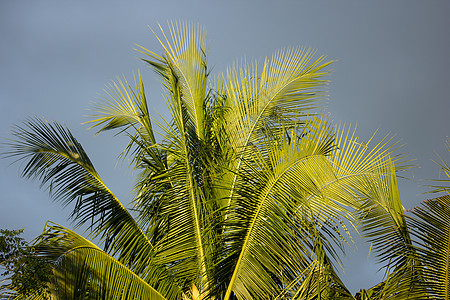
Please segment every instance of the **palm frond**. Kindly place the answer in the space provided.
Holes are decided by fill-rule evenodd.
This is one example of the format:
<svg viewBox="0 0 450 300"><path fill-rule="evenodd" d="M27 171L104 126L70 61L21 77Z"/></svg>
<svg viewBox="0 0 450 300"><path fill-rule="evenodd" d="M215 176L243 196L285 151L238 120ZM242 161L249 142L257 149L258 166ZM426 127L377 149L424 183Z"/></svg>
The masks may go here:
<svg viewBox="0 0 450 300"><path fill-rule="evenodd" d="M95 123L89 128L101 127L98 132L119 128L139 125L146 129L150 141L155 143L153 132L151 125L143 83L140 72L138 74L138 78L134 77L135 86L135 90L129 85L126 79L122 80L118 77L117 82L112 82L109 87L105 92L109 97L109 99L106 98L104 103L95 104L91 109L93 112L90 116L94 119L87 122L88 123Z"/></svg>
<svg viewBox="0 0 450 300"><path fill-rule="evenodd" d="M199 26L187 22L171 23L169 28L171 41L166 35L163 29L160 27L164 39L161 39L155 34L163 47L166 55L162 57L147 49L140 46L140 51L144 54L148 56L150 60L143 59L155 68L155 69L165 80L166 87L171 86L167 81L167 65L170 65L176 75L182 96L182 102L195 128L197 136L202 140L204 139L205 125L205 103L207 91L207 80L208 76L207 63L206 44L205 40L206 36L205 30Z"/></svg>
<svg viewBox="0 0 450 300"><path fill-rule="evenodd" d="M431 185L428 186L434 189L428 193L437 193L444 192L448 194L450 194L450 190L449 186L450 180L450 165L446 162L447 161L440 156L439 155L440 161L441 162L436 162L439 166L440 167L442 172L447 178L443 179L436 179L432 181L439 183L439 185L435 184ZM450 138L446 143L446 148L448 153L450 153Z"/></svg>
<svg viewBox="0 0 450 300"><path fill-rule="evenodd" d="M17 139L9 144L13 150L8 154L28 161L23 171L23 176L40 179L42 186L48 186L52 197L66 205L75 201L75 207L71 216L79 227L84 224L89 224L88 229L93 237L100 237L106 251L137 273L145 276L147 267L155 257L154 247L128 211L103 182L81 146L68 129L56 122L52 123L39 119L29 120L23 127L17 126L13 132Z"/></svg>
<svg viewBox="0 0 450 300"><path fill-rule="evenodd" d="M309 113L316 103L325 96L317 90L327 82L321 78L328 73L322 70L331 63L323 63L324 56L312 62L313 52L308 50L300 49L287 49L274 55L271 61L265 61L261 75L258 74L256 65L250 66L245 64L241 67L228 72L228 83L226 87L227 104L230 108L229 113L225 115L227 127L229 142L239 154L248 144L256 144L263 130L269 124L274 124L270 127L276 128L279 123L293 122L298 124L298 117L303 118L305 113Z"/></svg>
<svg viewBox="0 0 450 300"><path fill-rule="evenodd" d="M92 272L84 268L95 268L95 261L96 257L108 257L115 261L113 257L104 252L92 242L78 234L64 227L48 221L42 235L37 238L34 243L34 247L39 255L44 257L51 261L56 262L54 266L57 286L52 287L59 293L58 285L62 285L65 280L72 280L70 276L94 276L87 274L87 275L82 272ZM153 290L169 299L181 296L181 290L175 283L174 277L169 274L165 268L158 264L156 260L146 260L145 270L139 273L132 272L133 268L124 264L119 261L113 263L109 262L111 270L116 267L120 269L128 268L128 270L124 276L133 277L132 281L141 276L139 280L145 282L145 286L149 285ZM91 249L103 254L96 254L91 258L83 258L87 264L82 266L82 270L76 270L76 266L69 265L68 269L61 267L60 263L67 259L67 254L78 249ZM112 287L107 287L115 281L108 283L108 279L102 279L106 282L97 282L101 289L106 291ZM80 289L86 285L91 285L92 279L87 279L88 281L74 284L73 288ZM64 278L58 278L62 274L66 274ZM70 292L76 293L71 287ZM76 259L81 259L77 253ZM107 273L100 276L109 276ZM75 258L70 258L70 260L75 260ZM74 273L81 272L77 275ZM120 270L117 272L125 272ZM90 262L86 261L93 260Z"/></svg>
<svg viewBox="0 0 450 300"><path fill-rule="evenodd" d="M51 289L53 296L58 299L161 299L167 299L151 286L118 261L99 249L88 247L78 247L70 250L60 257L54 264L54 271L55 281Z"/></svg>
<svg viewBox="0 0 450 300"><path fill-rule="evenodd" d="M407 298L422 299L425 294L422 288L422 279L420 261L412 241L409 229L406 222L403 208L400 201L394 165L392 163L388 174L380 175L378 180L374 179L374 184L366 189L367 193L365 203L360 207L359 214L363 235L367 240L373 244L372 248L378 257L379 261L384 262L383 268L386 268L386 278L382 285L377 286L373 297L376 299L403 299Z"/></svg>
<svg viewBox="0 0 450 300"><path fill-rule="evenodd" d="M228 126L230 142L234 147L238 149L251 143L256 143L253 139L262 126L268 124L267 120L281 115L287 119L295 119L303 113L310 111L325 95L319 89L328 81L320 79L329 73L323 70L332 62L323 63L325 57L321 57L314 61L312 59L314 55L314 51L298 48L280 51L273 56L271 60L266 59L261 75L258 74L256 65L250 66L244 63L242 67L236 67L228 72L226 91L227 95L227 102L230 107L230 112L226 117Z"/></svg>
<svg viewBox="0 0 450 300"><path fill-rule="evenodd" d="M430 294L433 299L450 299L450 204L450 196L446 195L437 198L424 201L421 206L414 208L412 211L413 216L407 219L413 235L418 240L418 246L416 249L420 256L422 264L421 270L425 283L426 291Z"/></svg>
<svg viewBox="0 0 450 300"><path fill-rule="evenodd" d="M97 103L91 107L92 113L90 116L93 119L85 123L94 123L90 128L95 128L100 127L97 133L107 130L120 129L121 133L125 132L131 140L121 155L125 156L130 155L135 166L140 164L143 160L157 172L165 167L162 157L156 146L157 144L150 116L148 110L144 86L140 72L134 79L134 90L130 85L126 79L122 80L118 78L117 82L113 82L105 92L109 96L103 102Z"/></svg>

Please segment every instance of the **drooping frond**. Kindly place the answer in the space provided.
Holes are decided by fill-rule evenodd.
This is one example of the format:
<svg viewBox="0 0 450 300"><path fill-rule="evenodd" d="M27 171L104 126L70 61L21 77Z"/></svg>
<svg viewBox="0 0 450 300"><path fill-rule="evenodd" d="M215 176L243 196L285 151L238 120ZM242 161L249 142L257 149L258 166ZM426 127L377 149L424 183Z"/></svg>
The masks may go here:
<svg viewBox="0 0 450 300"><path fill-rule="evenodd" d="M389 261L395 265L398 259L402 259L404 255L403 251L408 251L408 247L411 247L412 243L406 225L403 206L401 205L394 167L392 165L389 173L380 176L379 180L374 187L369 187L365 204L361 207L360 216L362 226L363 234L372 243L375 251L379 253L381 261ZM385 240L390 240L390 243L386 243ZM407 247L406 250L401 248Z"/></svg>
<svg viewBox="0 0 450 300"><path fill-rule="evenodd" d="M61 268L60 260L65 260L68 253L78 249L92 249L102 253L89 258L92 261L87 263L83 268L94 268L95 258L99 255L103 258L107 256L115 260L90 241L74 232L62 226L49 222L44 230L43 234L36 239L34 246L39 255L47 258L48 260L56 262L54 267L56 274L65 274L72 276L71 273L82 272L70 268L76 268L69 264L67 270L65 265ZM156 265L150 265L154 262L150 261L146 267L145 274L139 274L141 278L140 281L144 281L146 286L148 285L153 290L169 299L180 296L181 291L178 287L174 286L174 278L168 275L166 269ZM108 282L109 279L102 279L104 282L99 281L96 288L107 291L111 289L110 285L115 281ZM127 267L118 261L110 266L112 272L116 266L122 269ZM132 281L140 277L128 267L128 275L123 276L135 277ZM63 284L64 280L57 276L55 278L57 286ZM86 282L79 285L80 289L87 284L90 285L90 282ZM76 276L91 276L81 273ZM53 286L52 288L58 290L58 287ZM103 276L107 277L110 275L104 274ZM72 278L65 277L70 281ZM117 270L119 273L124 271ZM84 258L87 262L88 259Z"/></svg>
<svg viewBox="0 0 450 300"><path fill-rule="evenodd" d="M372 292L375 299L421 299L425 293L421 287L422 281L421 270L419 258L415 250L405 218L403 206L401 204L397 183L394 165L392 163L387 174L381 174L379 178L374 178L374 184L366 188L366 199L359 211L359 215L363 235L372 245L373 252L377 255L379 261L384 263L384 268L386 268L386 277L384 282L380 285L376 286Z"/></svg>
<svg viewBox="0 0 450 300"><path fill-rule="evenodd" d="M37 251L38 255L43 256L49 259L49 261L55 261L65 253L75 248L82 247L86 247L95 248L100 250L99 247L89 240L69 229L55 223L48 221L44 229L43 233L34 240L33 246Z"/></svg>
<svg viewBox="0 0 450 300"><path fill-rule="evenodd" d="M56 299L145 299L166 299L160 293L118 261L104 252L98 249L89 247L78 247L68 251L57 260L54 265L54 273L55 281L51 287L51 291Z"/></svg>
<svg viewBox="0 0 450 300"><path fill-rule="evenodd" d="M40 119L29 120L23 127L16 126L13 133L17 139L9 144L13 150L10 155L26 160L27 164L24 168L23 175L29 178L36 178L41 181L41 185L49 188L51 196L66 205L75 201L75 207L72 213L72 217L78 226L86 224L93 237L100 237L106 251L115 257L134 272L151 281L151 278L146 278L149 266L154 266L155 250L150 241L124 206L104 184L82 147L67 128L55 122L51 123Z"/></svg>
<svg viewBox="0 0 450 300"><path fill-rule="evenodd" d="M422 273L426 290L430 294L433 299L450 299L450 196L446 195L437 198L424 201L421 206L417 207L412 210L413 217L407 219L412 231L418 242L417 252L419 253L422 264Z"/></svg>

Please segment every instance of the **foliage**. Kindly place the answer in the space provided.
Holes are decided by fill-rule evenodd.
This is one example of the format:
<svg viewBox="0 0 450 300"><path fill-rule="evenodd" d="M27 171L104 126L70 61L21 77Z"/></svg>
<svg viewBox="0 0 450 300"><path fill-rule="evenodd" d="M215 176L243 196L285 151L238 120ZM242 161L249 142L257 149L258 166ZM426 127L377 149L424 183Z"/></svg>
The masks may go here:
<svg viewBox="0 0 450 300"><path fill-rule="evenodd" d="M446 161L441 158L441 163L437 163L448 179L433 180L440 185L430 185L434 188L430 193L446 193L446 195L424 201L421 205L411 210L411 214L404 217L403 231L408 238L400 243L395 243L385 251L393 271L387 277L385 281L368 290L361 290L355 297L359 299L450 299L450 224L449 220L450 212L450 200L448 183L450 182L450 170ZM450 154L450 145L447 140L447 149ZM396 240L391 237L388 241ZM397 256L397 261L392 260Z"/></svg>
<svg viewBox="0 0 450 300"><path fill-rule="evenodd" d="M410 223L413 233L418 242L417 252L420 254L422 264L421 273L426 284L427 291L433 299L450 299L450 222L449 218L450 214L450 195L440 197L424 201L421 207L414 208Z"/></svg>
<svg viewBox="0 0 450 300"><path fill-rule="evenodd" d="M425 264L413 242L398 192L396 172L405 167L404 157L395 155L396 145L389 136L376 143L358 139L353 129L343 126L333 127L325 116L316 112L325 97L329 62L324 57L314 58L314 51L298 48L282 50L265 60L261 69L255 64L237 63L213 83L210 78L204 29L188 23L175 23L170 26L170 34L158 38L164 50L161 56L140 46L145 61L157 73L166 90L166 100L171 118L157 122L150 117L141 74L134 77L134 85L120 79L109 87L105 101L94 106L91 125L99 131L116 130L130 139L122 155L131 159L131 167L138 173L131 207L126 208L104 183L82 147L66 127L58 123L36 118L14 128L9 155L26 161L22 176L40 179L55 200L75 206L71 216L77 228L84 225L88 236L100 241L100 247L75 232L50 222L34 246L39 255L53 262L53 279L48 289L54 298L89 299L267 299L354 299L336 273L344 245L352 240L347 225L357 228L374 244L374 250L387 272L386 280L372 289L358 293L359 299L408 299L429 297L421 287L427 280ZM160 135L155 134L154 123L159 127Z"/></svg>
<svg viewBox="0 0 450 300"><path fill-rule="evenodd" d="M25 229L14 230L0 229L0 265L5 271L0 275L5 277L4 281L10 283L1 286L0 295L5 296L16 294L10 289L14 287L17 293L26 296L36 293L45 296L52 272L52 268L49 262L46 258L38 256L34 248L27 243L23 238L19 236Z"/></svg>

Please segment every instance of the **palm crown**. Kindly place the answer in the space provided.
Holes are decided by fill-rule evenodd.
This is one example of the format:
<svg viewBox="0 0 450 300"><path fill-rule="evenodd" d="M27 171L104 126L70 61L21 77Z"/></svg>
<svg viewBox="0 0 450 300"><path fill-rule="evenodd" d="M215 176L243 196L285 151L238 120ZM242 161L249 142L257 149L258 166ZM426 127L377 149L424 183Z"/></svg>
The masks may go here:
<svg viewBox="0 0 450 300"><path fill-rule="evenodd" d="M48 291L55 298L149 299L208 298L223 299L278 298L353 298L339 278L335 270L344 243L351 238L345 225L358 226L374 244L380 259L390 262L388 282L396 288L395 295L415 292L409 284L419 268L398 194L395 171L401 165L402 157L394 156L395 144L387 137L372 147L359 141L352 128L332 127L326 117L313 112L324 98L328 63L323 56L314 60L314 51L298 48L280 51L264 61L262 68L244 62L231 68L213 84L209 80L204 29L188 23L174 23L166 36L163 30L160 42L165 51L161 56L140 46L144 59L159 75L166 91L165 97L172 118L159 124L160 136L154 130L155 121L149 115L143 83L139 73L134 79L134 86L122 79L112 84L107 92L108 98L97 106L90 122L99 132L116 129L130 138L123 154L132 159L132 167L139 171L131 208L126 208L105 185L81 146L67 128L55 122L33 119L14 129L16 141L11 143L11 154L27 160L23 173L27 177L35 177L50 188L51 195L65 204L76 203L72 215L76 226L86 225L89 236L100 241L100 247L78 234L57 224L49 223L35 245L40 254L54 260L54 279ZM387 247L383 242L386 238L391 241ZM381 295L379 286L375 291Z"/></svg>

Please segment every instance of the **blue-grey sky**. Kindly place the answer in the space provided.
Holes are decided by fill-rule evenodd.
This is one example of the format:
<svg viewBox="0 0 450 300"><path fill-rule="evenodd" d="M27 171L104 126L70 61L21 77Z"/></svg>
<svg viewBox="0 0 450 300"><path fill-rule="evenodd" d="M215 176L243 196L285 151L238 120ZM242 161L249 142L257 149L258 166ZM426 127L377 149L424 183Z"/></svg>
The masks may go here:
<svg viewBox="0 0 450 300"><path fill-rule="evenodd" d="M318 54L326 54L330 59L337 60L332 67L329 104L325 110L336 123L358 124L358 134L365 140L378 128L380 136L391 132L404 145L403 149L422 167L405 174L416 181L401 181L400 192L405 208L410 209L426 198L423 179L438 178L440 169L430 160L437 158L436 153L445 154L444 143L450 134L448 116L450 112L449 84L450 54L450 2L445 0L349 1L293 1L180 1L25 1L1 0L0 5L0 142L5 142L12 124L18 124L29 116L40 116L66 123L85 148L105 182L125 203L129 203L132 177L125 165L115 164L125 142L108 134L96 136L83 125L89 104L97 99L103 88L119 74L131 79L133 72L140 69L143 74L151 108L162 114L166 113L160 86L153 73L139 60L134 43L161 52L159 45L148 27L157 28L157 23L166 24L166 20L186 20L204 24L208 33L210 66L214 75L224 71L227 65L242 57L261 61L278 49L297 45L315 48ZM25 228L25 238L30 239L41 232L47 219L69 226L66 220L70 211L51 201L46 191L40 190L37 182L31 183L19 177L19 164L9 166L11 160L0 159L0 228ZM382 274L378 273L372 257L368 258L368 246L358 243L358 254L349 251L344 262L346 269L343 280L352 291L370 287L381 280Z"/></svg>

